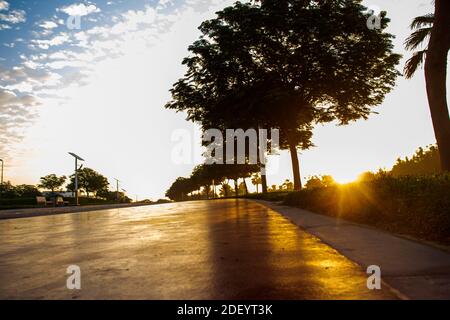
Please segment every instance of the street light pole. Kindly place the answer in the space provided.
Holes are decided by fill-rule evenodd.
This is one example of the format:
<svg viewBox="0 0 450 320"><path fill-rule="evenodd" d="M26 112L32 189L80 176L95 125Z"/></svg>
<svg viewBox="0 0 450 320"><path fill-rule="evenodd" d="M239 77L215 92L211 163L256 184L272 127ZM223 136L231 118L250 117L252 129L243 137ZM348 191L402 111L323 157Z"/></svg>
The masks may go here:
<svg viewBox="0 0 450 320"><path fill-rule="evenodd" d="M75 205L77 206L79 205L78 190L78 160L82 161L86 161L77 155L71 152L68 153L75 158L75 179L74 183L75 195Z"/></svg>
<svg viewBox="0 0 450 320"><path fill-rule="evenodd" d="M1 176L0 191L0 197L2 196L3 190L3 175L4 161L1 159L0 158L1 164Z"/></svg>
<svg viewBox="0 0 450 320"><path fill-rule="evenodd" d="M116 179L116 201L120 202L119 201L119 183L120 181L118 179L114 178L115 181Z"/></svg>
<svg viewBox="0 0 450 320"><path fill-rule="evenodd" d="M77 162L78 160L79 159L75 158L75 179L74 183L75 193L75 205L77 206L79 205L78 192L78 166Z"/></svg>

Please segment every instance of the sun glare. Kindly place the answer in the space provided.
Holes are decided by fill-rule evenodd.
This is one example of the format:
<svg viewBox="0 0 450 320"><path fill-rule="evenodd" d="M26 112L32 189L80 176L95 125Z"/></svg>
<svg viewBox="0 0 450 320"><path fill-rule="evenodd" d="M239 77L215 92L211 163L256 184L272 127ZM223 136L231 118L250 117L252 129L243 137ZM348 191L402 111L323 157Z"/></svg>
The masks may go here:
<svg viewBox="0 0 450 320"><path fill-rule="evenodd" d="M342 172L340 173L332 176L337 183L341 184L345 184L353 182L357 180L357 176L359 175L350 174L346 174Z"/></svg>

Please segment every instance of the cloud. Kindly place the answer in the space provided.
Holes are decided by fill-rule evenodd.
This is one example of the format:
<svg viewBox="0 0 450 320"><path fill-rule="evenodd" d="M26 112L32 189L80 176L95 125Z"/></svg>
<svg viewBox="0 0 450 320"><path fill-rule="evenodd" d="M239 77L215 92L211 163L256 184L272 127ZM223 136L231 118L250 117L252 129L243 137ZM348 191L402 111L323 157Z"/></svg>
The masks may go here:
<svg viewBox="0 0 450 320"><path fill-rule="evenodd" d="M52 21L46 21L42 22L39 26L42 28L47 29L53 29L59 26L58 25L58 24Z"/></svg>
<svg viewBox="0 0 450 320"><path fill-rule="evenodd" d="M26 21L26 15L25 11L21 10L12 10L5 14L6 13L0 13L0 21L8 23L15 24L21 23Z"/></svg>
<svg viewBox="0 0 450 320"><path fill-rule="evenodd" d="M158 3L157 8L160 9L164 9L174 4L174 1L172 0L160 0Z"/></svg>
<svg viewBox="0 0 450 320"><path fill-rule="evenodd" d="M26 58L23 63L23 66L9 69L0 68L0 88L9 90L10 91L15 91L20 94L37 93L42 88L50 86L56 86L61 76L53 72L37 68L41 65L35 62L30 58ZM37 67L32 69L30 66Z"/></svg>
<svg viewBox="0 0 450 320"><path fill-rule="evenodd" d="M13 92L0 88L0 152L3 156L7 156L10 151L11 144L20 142L24 136L24 130L37 118L37 113L35 109L40 103L37 98L31 95L26 95L18 96Z"/></svg>
<svg viewBox="0 0 450 320"><path fill-rule="evenodd" d="M7 1L1 0L0 1L0 11L4 10L8 10L9 8L9 3Z"/></svg>
<svg viewBox="0 0 450 320"><path fill-rule="evenodd" d="M37 45L39 48L44 49L49 49L49 47L62 45L63 44L69 41L70 39L69 35L63 32L58 35L52 38L47 40L35 39L31 41L32 45Z"/></svg>
<svg viewBox="0 0 450 320"><path fill-rule="evenodd" d="M94 13L96 13L102 11L93 4L86 5L82 3L75 4L74 2L74 4L64 7L58 9L58 10L63 12L70 16L85 16Z"/></svg>

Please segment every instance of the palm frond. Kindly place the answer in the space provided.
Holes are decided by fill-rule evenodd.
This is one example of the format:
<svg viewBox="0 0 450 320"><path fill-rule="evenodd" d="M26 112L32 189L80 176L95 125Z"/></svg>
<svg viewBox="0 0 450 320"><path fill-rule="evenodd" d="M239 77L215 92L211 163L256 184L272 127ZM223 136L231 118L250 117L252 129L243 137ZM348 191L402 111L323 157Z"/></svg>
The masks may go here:
<svg viewBox="0 0 450 320"><path fill-rule="evenodd" d="M404 74L407 79L410 79L421 65L422 65L425 59L426 54L427 50L423 50L421 51L415 52L412 57L408 60L407 61L404 68Z"/></svg>
<svg viewBox="0 0 450 320"><path fill-rule="evenodd" d="M416 29L421 28L425 26L432 26L434 22L434 13L430 13L430 14L425 15L414 18L410 26L411 29Z"/></svg>
<svg viewBox="0 0 450 320"><path fill-rule="evenodd" d="M405 48L408 50L413 50L425 42L426 39L430 37L432 29L432 27L426 27L428 28L423 28L419 29L414 32L406 39L405 44Z"/></svg>

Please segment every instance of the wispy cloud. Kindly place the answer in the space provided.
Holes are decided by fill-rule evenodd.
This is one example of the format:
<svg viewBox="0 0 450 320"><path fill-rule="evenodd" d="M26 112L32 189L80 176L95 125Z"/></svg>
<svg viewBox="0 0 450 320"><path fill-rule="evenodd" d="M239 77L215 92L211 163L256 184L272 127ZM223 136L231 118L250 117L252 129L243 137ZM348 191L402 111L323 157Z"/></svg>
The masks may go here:
<svg viewBox="0 0 450 320"><path fill-rule="evenodd" d="M38 25L42 28L45 29L53 29L58 27L58 24L52 21L45 21Z"/></svg>
<svg viewBox="0 0 450 320"><path fill-rule="evenodd" d="M26 15L25 11L21 10L12 10L6 13L0 13L0 21L8 23L15 24L21 23L26 21Z"/></svg>
<svg viewBox="0 0 450 320"><path fill-rule="evenodd" d="M62 45L70 40L70 37L68 33L63 32L50 39L46 40L36 39L31 41L32 45L35 45L42 49L48 49L49 47Z"/></svg>
<svg viewBox="0 0 450 320"><path fill-rule="evenodd" d="M61 8L57 10L63 12L70 16L85 16L94 13L100 12L101 10L93 4L89 4L87 5L83 3L77 3Z"/></svg>
<svg viewBox="0 0 450 320"><path fill-rule="evenodd" d="M27 95L17 96L14 92L3 89L0 88L0 152L4 157L8 155L10 147L16 143L20 142L24 135L24 130L34 121L37 116L37 111L35 107L40 104L37 98L31 95Z"/></svg>

